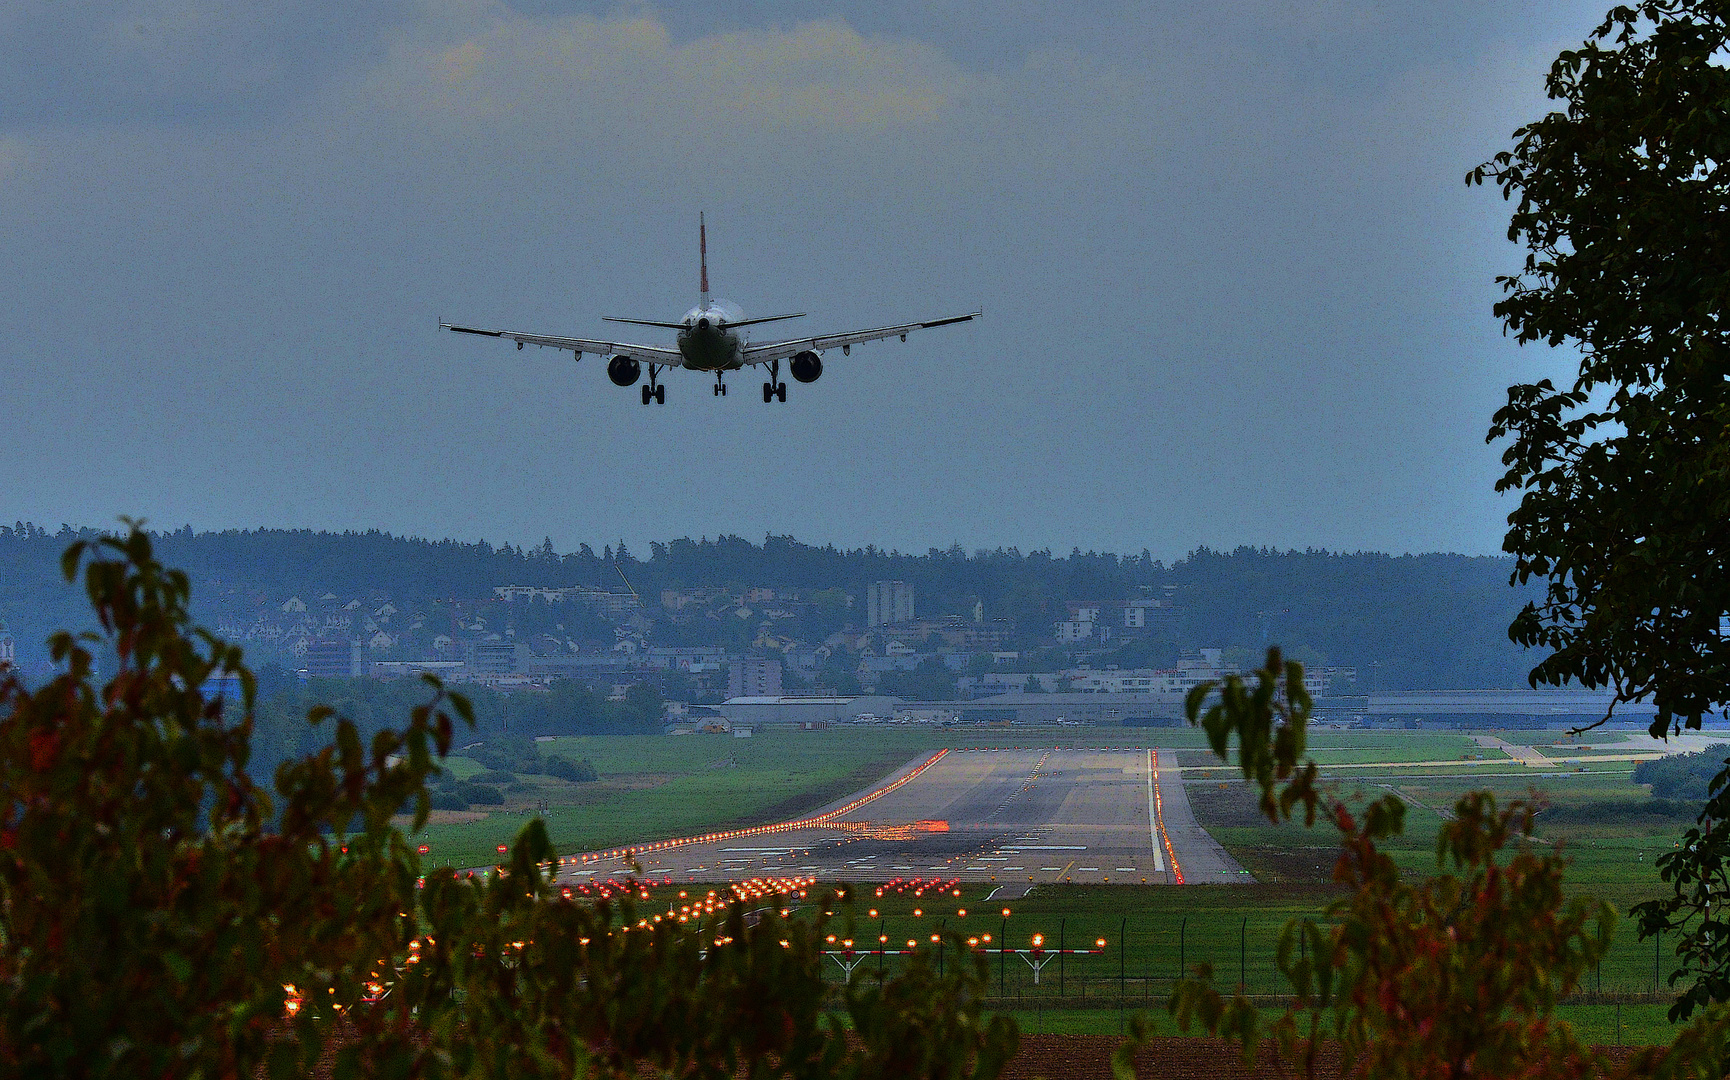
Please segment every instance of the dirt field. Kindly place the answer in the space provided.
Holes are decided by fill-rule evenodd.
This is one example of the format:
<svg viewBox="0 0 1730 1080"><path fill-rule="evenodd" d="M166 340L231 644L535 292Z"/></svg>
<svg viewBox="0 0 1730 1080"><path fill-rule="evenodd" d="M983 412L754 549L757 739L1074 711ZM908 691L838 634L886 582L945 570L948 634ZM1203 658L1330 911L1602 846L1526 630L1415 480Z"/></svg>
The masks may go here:
<svg viewBox="0 0 1730 1080"><path fill-rule="evenodd" d="M1283 1075L1272 1066L1271 1053L1261 1055L1254 1070L1243 1068L1238 1046L1221 1040L1194 1038L1157 1038L1136 1057L1136 1076L1171 1080L1272 1080ZM1122 1040L1112 1036L1023 1034L1019 1052L1005 1071L1005 1080L1033 1080L1044 1077L1053 1080L1111 1080L1110 1058ZM1326 1053L1318 1065L1317 1076L1338 1076L1338 1055ZM1613 1060L1621 1060L1635 1051L1625 1048L1599 1048Z"/></svg>

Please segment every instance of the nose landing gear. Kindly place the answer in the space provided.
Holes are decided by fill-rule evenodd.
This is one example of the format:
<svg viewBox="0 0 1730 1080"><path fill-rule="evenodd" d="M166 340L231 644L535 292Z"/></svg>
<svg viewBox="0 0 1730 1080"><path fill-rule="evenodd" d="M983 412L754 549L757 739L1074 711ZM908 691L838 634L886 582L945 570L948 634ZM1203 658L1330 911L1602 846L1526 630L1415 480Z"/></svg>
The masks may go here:
<svg viewBox="0 0 1730 1080"><path fill-rule="evenodd" d="M714 396L726 396L727 388L722 380L722 376L720 372L716 372L716 384L713 390Z"/></svg>

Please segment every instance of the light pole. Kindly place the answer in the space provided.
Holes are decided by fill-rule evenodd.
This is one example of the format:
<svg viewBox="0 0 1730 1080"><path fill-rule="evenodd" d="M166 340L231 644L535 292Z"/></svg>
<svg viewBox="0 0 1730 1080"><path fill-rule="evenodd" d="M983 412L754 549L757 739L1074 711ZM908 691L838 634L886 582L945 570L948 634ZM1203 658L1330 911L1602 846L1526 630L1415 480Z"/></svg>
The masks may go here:
<svg viewBox="0 0 1730 1080"><path fill-rule="evenodd" d="M1011 909L1006 907L1002 909L1002 920L998 942L1000 962L1000 996L1006 996L1006 976L1007 920L1011 913Z"/></svg>

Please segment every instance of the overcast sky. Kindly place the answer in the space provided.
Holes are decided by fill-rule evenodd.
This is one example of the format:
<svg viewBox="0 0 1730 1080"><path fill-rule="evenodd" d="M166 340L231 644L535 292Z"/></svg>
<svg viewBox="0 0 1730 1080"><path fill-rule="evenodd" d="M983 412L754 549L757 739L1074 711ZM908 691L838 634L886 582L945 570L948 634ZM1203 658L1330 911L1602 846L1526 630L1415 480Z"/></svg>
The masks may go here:
<svg viewBox="0 0 1730 1080"><path fill-rule="evenodd" d="M1510 505L1493 493L1498 453L1482 435L1509 382L1569 372L1566 355L1512 345L1491 315L1496 275L1518 267L1500 197L1461 178L1546 107L1541 80L1556 52L1588 34L1604 5L1532 0L1270 3L897 0L617 4L556 0L417 0L352 6L301 0L138 0L10 6L0 25L0 363L7 418L0 448L0 518L101 525L127 513L163 526L352 528L557 546L732 533L844 544L1142 550L1172 559L1200 544L1493 553ZM666 406L645 408L595 360L436 331L436 320L602 337L601 315L674 319L695 301L697 211L708 211L712 289L755 315L804 310L812 333L984 309L984 320L829 355L823 379L767 407L750 372L717 400L705 375L670 372Z"/></svg>

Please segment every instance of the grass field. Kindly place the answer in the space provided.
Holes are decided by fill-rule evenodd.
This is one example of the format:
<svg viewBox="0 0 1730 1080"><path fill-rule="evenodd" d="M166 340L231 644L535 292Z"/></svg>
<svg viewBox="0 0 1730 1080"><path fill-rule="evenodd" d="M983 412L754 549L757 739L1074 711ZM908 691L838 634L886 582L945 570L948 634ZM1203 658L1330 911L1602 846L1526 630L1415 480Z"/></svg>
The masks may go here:
<svg viewBox="0 0 1730 1080"><path fill-rule="evenodd" d="M865 728L811 732L761 731L752 740L702 736L563 739L541 745L544 753L592 760L603 779L579 785L532 776L501 810L470 820L433 823L424 834L438 862L481 866L538 810L562 852L791 818L872 783L918 754L946 746L1160 745L1179 749L1197 818L1258 879L1255 885L1168 887L1047 886L1009 904L1008 941L1021 948L1036 931L1051 945L1108 940L1106 954L1052 962L1036 987L1024 962L1012 957L993 967L997 1007L1014 1010L1028 1031L1113 1033L1120 994L1126 1007L1158 1007L1183 964L1212 963L1219 981L1271 999L1284 987L1272 959L1280 929L1290 917L1318 917L1336 893L1329 880L1337 846L1330 827L1268 824L1255 809L1253 793L1207 751L1202 734L1191 730L1058 729L972 732L918 728ZM1630 812L1605 816L1603 807L1637 808L1649 800L1645 789L1631 783L1632 762L1591 761L1548 770L1530 770L1462 735L1427 732L1320 731L1310 743L1328 786L1355 802L1394 792L1407 804L1407 832L1387 847L1410 876L1434 873L1436 831L1455 801L1467 791L1488 788L1500 801L1533 797L1554 809L1539 819L1536 841L1570 857L1569 890L1608 901L1621 913L1663 889L1653 865L1690 822ZM1592 1042L1615 1043L1619 1009L1621 1041L1638 1044L1668 1038L1663 980L1671 958L1664 942L1641 942L1624 916L1605 961L1563 1012ZM859 940L925 941L939 929L1001 938L1006 926L987 885L933 902L895 894L861 897L852 932ZM1515 744L1618 752L1648 748L1645 738L1609 731L1570 741L1550 732L1495 732ZM461 776L480 769L461 757L450 764Z"/></svg>
<svg viewBox="0 0 1730 1080"><path fill-rule="evenodd" d="M623 736L562 738L539 744L543 754L591 760L601 778L597 783L573 784L539 775L521 775L518 790L507 792L504 807L435 814L420 839L432 849L428 860L436 865L479 866L495 860L497 844L510 843L528 819L539 813L560 852L573 852L792 818L873 783L917 755L945 747L1009 745L1068 746L1175 746L1203 749L1206 737L1191 729L1102 729L1067 727L962 732L921 727L875 726L810 731L761 729L750 740L719 736ZM456 755L448 765L462 779L482 771L478 762Z"/></svg>

